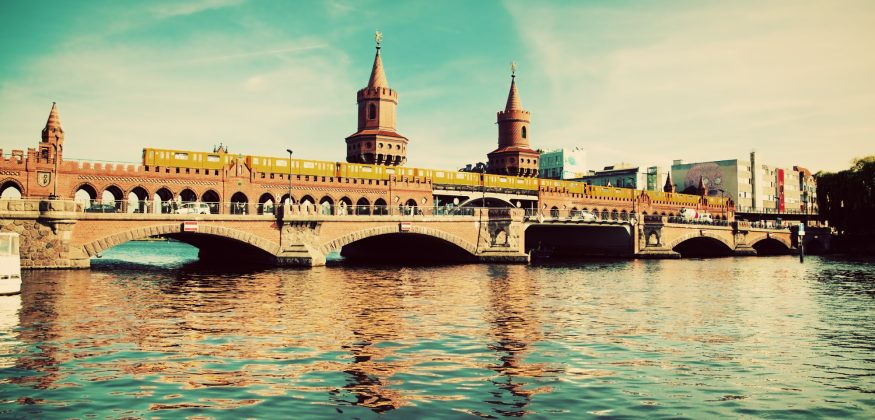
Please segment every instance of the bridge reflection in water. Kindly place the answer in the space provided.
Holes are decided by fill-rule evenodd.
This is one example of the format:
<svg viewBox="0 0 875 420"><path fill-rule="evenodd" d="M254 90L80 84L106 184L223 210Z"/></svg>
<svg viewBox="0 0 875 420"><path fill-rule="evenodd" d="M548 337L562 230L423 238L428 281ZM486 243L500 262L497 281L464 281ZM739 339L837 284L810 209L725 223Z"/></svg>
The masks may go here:
<svg viewBox="0 0 875 420"><path fill-rule="evenodd" d="M835 279L871 279L871 263L812 259L802 268L788 256L785 265L762 259L663 261L595 260L578 266L473 265L418 267L377 267L215 272L196 265L172 269L100 263L98 270L26 272L17 328L0 334L15 340L0 376L3 400L20 402L4 411L17 417L178 416L280 417L291 412L318 417L359 417L382 413L405 418L465 413L482 416L549 415L563 413L682 415L686 416L792 413L788 409L852 416L865 401L868 381L859 375L841 375L836 372L875 372L870 356L872 334L849 326L864 325L873 303L859 294L868 284ZM179 243L152 244L177 254ZM766 389L781 398L754 398Z"/></svg>

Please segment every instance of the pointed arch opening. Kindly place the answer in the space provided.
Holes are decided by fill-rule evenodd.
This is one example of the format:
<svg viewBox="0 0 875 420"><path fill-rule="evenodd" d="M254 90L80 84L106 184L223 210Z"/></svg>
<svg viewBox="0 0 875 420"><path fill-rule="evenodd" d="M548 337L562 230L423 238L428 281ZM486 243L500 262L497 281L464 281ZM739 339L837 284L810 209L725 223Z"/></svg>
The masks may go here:
<svg viewBox="0 0 875 420"><path fill-rule="evenodd" d="M220 202L221 200L219 195L216 191L212 190L205 191L201 197L201 201L205 203L209 206L211 214L220 214Z"/></svg>
<svg viewBox="0 0 875 420"><path fill-rule="evenodd" d="M249 208L248 210L249 202L248 198L243 192L237 192L232 195L230 203L230 213L233 214L244 215L249 213Z"/></svg>
<svg viewBox="0 0 875 420"><path fill-rule="evenodd" d="M22 197L23 187L15 181L10 179L4 182L0 186L0 199L21 199Z"/></svg>
<svg viewBox="0 0 875 420"><path fill-rule="evenodd" d="M175 204L173 200L174 197L172 192L168 188L162 187L154 193L153 198L154 205L153 206L155 213L160 213L164 214L171 213L175 210Z"/></svg>
<svg viewBox="0 0 875 420"><path fill-rule="evenodd" d="M319 213L323 215L334 215L334 205L335 205L334 201L331 197L326 195L320 199L319 204Z"/></svg>
<svg viewBox="0 0 875 420"><path fill-rule="evenodd" d="M105 212L116 212L121 210L124 202L124 193L117 185L111 185L104 189L101 195L101 210Z"/></svg>
<svg viewBox="0 0 875 420"><path fill-rule="evenodd" d="M387 215L389 214L387 202L382 198L378 198L374 203L373 210L373 215Z"/></svg>
<svg viewBox="0 0 875 420"><path fill-rule="evenodd" d="M197 195L195 192L188 188L182 190L179 194L180 201L183 203L196 202L197 200Z"/></svg>
<svg viewBox="0 0 875 420"><path fill-rule="evenodd" d="M371 211L370 206L370 202L365 198L363 197L358 199L356 203L355 214L358 215L370 215Z"/></svg>
<svg viewBox="0 0 875 420"><path fill-rule="evenodd" d="M402 215L413 215L417 214L418 209L417 202L413 199L408 199L401 208Z"/></svg>
<svg viewBox="0 0 875 420"><path fill-rule="evenodd" d="M137 186L128 193L127 200L127 213L148 213L148 199L149 195L147 190L143 187Z"/></svg>
<svg viewBox="0 0 875 420"><path fill-rule="evenodd" d="M264 214L273 214L275 209L274 198L271 193L263 193L259 198L257 208L257 214L261 215Z"/></svg>
<svg viewBox="0 0 875 420"><path fill-rule="evenodd" d="M347 197L343 197L338 201L337 215L345 215L349 214L353 212L352 205L352 200Z"/></svg>
<svg viewBox="0 0 875 420"><path fill-rule="evenodd" d="M81 185L77 187L74 194L74 201L84 209L87 210L92 207L93 204L97 204L97 192L95 188L91 185L86 183Z"/></svg>

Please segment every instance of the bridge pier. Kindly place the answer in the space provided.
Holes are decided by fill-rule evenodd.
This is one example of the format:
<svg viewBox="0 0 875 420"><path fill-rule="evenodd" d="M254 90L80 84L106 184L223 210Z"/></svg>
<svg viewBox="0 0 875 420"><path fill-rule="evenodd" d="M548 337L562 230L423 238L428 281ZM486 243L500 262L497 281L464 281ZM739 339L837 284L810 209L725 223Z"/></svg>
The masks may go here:
<svg viewBox="0 0 875 420"><path fill-rule="evenodd" d="M72 245L73 230L77 221L75 203L70 201L50 200L35 201L17 200L1 200L0 205L0 230L19 233L21 240L20 252L22 268L38 268L42 269L63 268L88 268L91 260L82 250Z"/></svg>

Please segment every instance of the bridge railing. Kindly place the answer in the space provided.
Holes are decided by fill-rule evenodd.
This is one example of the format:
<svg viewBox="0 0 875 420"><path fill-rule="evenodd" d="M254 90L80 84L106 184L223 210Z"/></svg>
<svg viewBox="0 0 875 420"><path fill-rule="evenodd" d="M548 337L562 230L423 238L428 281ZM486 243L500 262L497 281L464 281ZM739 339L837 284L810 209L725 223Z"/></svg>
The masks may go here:
<svg viewBox="0 0 875 420"><path fill-rule="evenodd" d="M550 210L529 209L525 209L525 218L529 221L536 221L540 223L549 222L588 222L611 223L623 223L632 222L637 223L636 217L636 213L622 212L600 212L574 209L570 210L560 210L555 208Z"/></svg>
<svg viewBox="0 0 875 420"><path fill-rule="evenodd" d="M148 201L120 200L55 200L53 201L70 203L73 211L82 213L115 214L196 214L257 215L282 216L285 206L276 206L272 203L224 202ZM375 205L352 205L329 203L316 204L306 202L292 204L287 207L291 215L328 216L475 216L480 208L470 207L435 206L421 206L399 205L395 206ZM21 199L19 200L0 200L14 202L13 208L21 210L25 207L39 211L39 204L47 199ZM505 208L482 208L492 217L499 217L500 213L514 210ZM11 205L0 204L0 212ZM23 203L29 203L26 207Z"/></svg>

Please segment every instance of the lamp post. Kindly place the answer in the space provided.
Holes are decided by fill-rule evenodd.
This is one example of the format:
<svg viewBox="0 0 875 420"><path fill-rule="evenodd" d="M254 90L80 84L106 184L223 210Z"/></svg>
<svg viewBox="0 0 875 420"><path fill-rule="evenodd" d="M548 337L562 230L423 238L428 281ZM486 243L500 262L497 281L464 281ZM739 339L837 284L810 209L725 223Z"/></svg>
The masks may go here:
<svg viewBox="0 0 875 420"><path fill-rule="evenodd" d="M487 172L485 167L481 169L481 195L482 207L486 208L485 195L485 176Z"/></svg>
<svg viewBox="0 0 875 420"><path fill-rule="evenodd" d="M726 203L724 197L725 190L718 188L717 190L720 192L721 196L721 208L722 218L725 222L726 220Z"/></svg>
<svg viewBox="0 0 875 420"><path fill-rule="evenodd" d="M53 200L58 198L57 195L57 189L58 167L58 146L56 143L52 143L54 150L54 163L53 186L53 190L51 195L49 198Z"/></svg>
<svg viewBox="0 0 875 420"><path fill-rule="evenodd" d="M286 149L289 155L288 172L288 196L287 200L289 207L289 212L291 212L291 204L292 184L292 179L291 181L292 173L292 157L293 151L290 149ZM285 205L283 207L285 210Z"/></svg>

